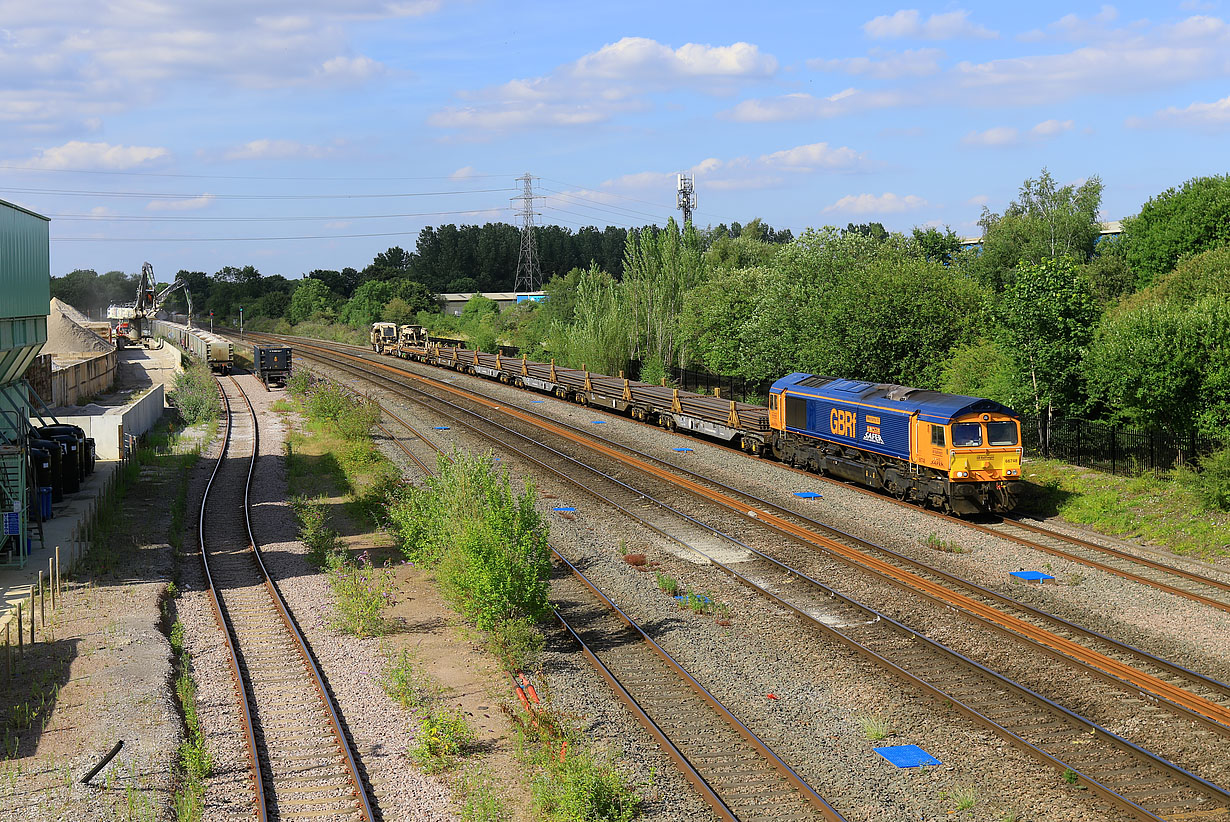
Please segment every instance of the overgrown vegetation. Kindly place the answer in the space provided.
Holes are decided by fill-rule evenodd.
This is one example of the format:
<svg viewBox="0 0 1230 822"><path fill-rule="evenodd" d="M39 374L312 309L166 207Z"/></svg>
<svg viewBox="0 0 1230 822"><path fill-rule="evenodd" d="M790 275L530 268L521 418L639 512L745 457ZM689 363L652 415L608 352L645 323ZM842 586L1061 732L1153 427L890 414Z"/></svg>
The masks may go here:
<svg viewBox="0 0 1230 822"><path fill-rule="evenodd" d="M352 560L344 554L335 553L330 555L328 577L330 586L335 598L336 626L345 632L358 637L368 637L380 635L388 631L388 621L384 615L384 609L393 604L394 581L391 566L374 566L369 553L365 551L356 559Z"/></svg>
<svg viewBox="0 0 1230 822"><path fill-rule="evenodd" d="M528 482L521 493L514 494L507 472L497 467L491 455L473 456L455 452L450 460L442 456L438 461L436 475L427 479L422 487L408 488L388 505L388 525L404 555L418 564L434 570L445 596L467 620L483 630L493 630L504 621L528 618L534 621L548 612L547 591L550 552L547 543L547 527L535 509L534 489Z"/></svg>
<svg viewBox="0 0 1230 822"><path fill-rule="evenodd" d="M1212 488L1225 488L1218 480L1208 481L1209 474L1181 469L1165 477L1145 476L1126 478L1046 460L1029 460L1022 473L1038 491L1036 497L1026 500L1026 510L1041 513L1055 513L1072 522L1089 525L1108 534L1141 539L1165 545L1177 553L1208 558L1230 554L1230 514L1213 506Z"/></svg>
<svg viewBox="0 0 1230 822"><path fill-rule="evenodd" d="M221 415L216 381L208 366L196 360L190 360L187 366L175 375L174 386L168 396L169 400L178 410L187 425L192 425L217 419Z"/></svg>
<svg viewBox="0 0 1230 822"><path fill-rule="evenodd" d="M173 796L176 819L180 822L198 822L203 816L205 780L211 773L212 758L206 747L204 735L199 719L196 695L196 685L192 671L192 659L184 644L184 628L182 622L176 619L169 634L176 672L175 689L178 704L184 720L187 738L180 744L177 754L177 767L181 782Z"/></svg>

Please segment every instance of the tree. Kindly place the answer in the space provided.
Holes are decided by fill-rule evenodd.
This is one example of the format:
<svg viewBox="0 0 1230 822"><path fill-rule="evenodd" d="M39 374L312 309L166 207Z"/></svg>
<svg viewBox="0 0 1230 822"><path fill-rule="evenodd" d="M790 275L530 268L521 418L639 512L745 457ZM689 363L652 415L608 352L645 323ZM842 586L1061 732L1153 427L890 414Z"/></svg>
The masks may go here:
<svg viewBox="0 0 1230 822"><path fill-rule="evenodd" d="M1099 212L1103 185L1095 174L1079 185L1058 186L1047 169L1043 168L1038 180L1026 179L1020 188L1017 200L1011 203L1001 216L984 207L979 222L984 231L980 252L965 260L975 276L990 287L1001 290L1007 285L1020 262L1034 264L1067 256L1083 264L1089 259L1100 231Z"/></svg>
<svg viewBox="0 0 1230 822"><path fill-rule="evenodd" d="M1046 443L1052 417L1056 411L1064 413L1079 409L1082 400L1081 363L1098 317L1097 308L1089 287L1072 259L1066 257L1037 263L1022 262L1017 267L1012 283L1001 297L1000 308L1006 343L1017 357L1023 379L1027 383L1034 412L1038 415L1040 439Z"/></svg>
<svg viewBox="0 0 1230 822"><path fill-rule="evenodd" d="M879 241L885 240L889 237L889 233L881 223L876 222L865 224L857 224L849 223L843 233L859 234L870 238Z"/></svg>
<svg viewBox="0 0 1230 822"><path fill-rule="evenodd" d="M1144 287L1161 279L1183 256L1230 244L1230 175L1193 178L1177 188L1171 188L1146 202L1138 215L1125 219L1123 223L1123 238L1127 263L1136 275L1138 287Z"/></svg>
<svg viewBox="0 0 1230 822"><path fill-rule="evenodd" d="M932 225L926 228L914 227L912 235L914 244L924 259L938 262L944 265L952 264L953 257L961 248L961 239L947 225L942 232Z"/></svg>
<svg viewBox="0 0 1230 822"><path fill-rule="evenodd" d="M92 269L77 269L60 278L52 277L50 285L51 297L59 299L81 311L86 312L98 307L103 300L98 281L98 274ZM129 300L135 299L135 290Z"/></svg>
<svg viewBox="0 0 1230 822"><path fill-rule="evenodd" d="M678 329L686 293L706 279L707 267L699 236L690 223L682 231L672 217L664 229L655 235L643 230L629 234L625 251L624 272L624 286L631 317L632 350L644 363L665 369L684 365L687 354L679 344Z"/></svg>
<svg viewBox="0 0 1230 822"><path fill-rule="evenodd" d="M286 316L290 322L297 323L319 318L331 319L335 297L323 281L316 279L305 279L300 283L291 296Z"/></svg>

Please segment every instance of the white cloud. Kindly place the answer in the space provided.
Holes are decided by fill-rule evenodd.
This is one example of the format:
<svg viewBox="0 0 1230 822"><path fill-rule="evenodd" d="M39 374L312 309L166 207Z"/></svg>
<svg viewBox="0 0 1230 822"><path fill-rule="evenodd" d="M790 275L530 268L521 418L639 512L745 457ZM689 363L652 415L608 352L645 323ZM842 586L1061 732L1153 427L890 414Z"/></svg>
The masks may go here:
<svg viewBox="0 0 1230 822"><path fill-rule="evenodd" d="M966 204L970 205L981 206L986 205L989 201L989 196L984 194L979 194L967 199Z"/></svg>
<svg viewBox="0 0 1230 822"><path fill-rule="evenodd" d="M1057 136L1072 129L1074 125L1074 120L1067 120L1061 121L1054 119L1049 119L1033 126L1030 130L1030 135L1035 138L1041 139Z"/></svg>
<svg viewBox="0 0 1230 822"><path fill-rule="evenodd" d="M939 61L946 55L941 49L925 48L900 52L885 51L878 49L872 49L867 57L828 59L816 59L807 61L807 66L812 69L826 71L841 71L849 74L864 75L885 79L895 79L903 77L917 77L933 75L940 71Z"/></svg>
<svg viewBox="0 0 1230 822"><path fill-rule="evenodd" d="M966 134L961 141L963 145L987 147L1004 147L1017 145L1025 137L1037 141L1053 138L1071 130L1075 123L1071 120L1062 121L1051 119L1036 124L1023 135L1017 127L1005 126L994 127L983 131L976 131Z"/></svg>
<svg viewBox="0 0 1230 822"><path fill-rule="evenodd" d="M206 207L214 201L215 195L206 193L193 198L178 200L155 200L148 203L146 207L147 211L179 211L198 210Z"/></svg>
<svg viewBox="0 0 1230 822"><path fill-rule="evenodd" d="M451 179L466 179L475 175L476 171L474 166L468 165L455 170L450 176Z"/></svg>
<svg viewBox="0 0 1230 822"><path fill-rule="evenodd" d="M687 169L695 175L698 187L714 190L745 190L775 188L784 184L787 179L782 172L798 174L815 173L849 173L861 171L869 166L867 155L845 146L837 147L822 142L766 153L758 157L740 156L726 160L707 158ZM644 171L608 180L601 185L605 189L650 191L675 190L676 172Z"/></svg>
<svg viewBox="0 0 1230 822"><path fill-rule="evenodd" d="M248 142L225 151L221 158L225 160L273 160L299 158L319 159L334 153L331 148L304 144L288 140L259 139Z"/></svg>
<svg viewBox="0 0 1230 822"><path fill-rule="evenodd" d="M0 75L5 78L0 94L0 119L23 131L79 129L82 121L153 103L174 92L179 81L206 79L220 87L243 87L281 90L371 81L385 73L385 68L370 57L354 52L347 29L352 23L424 15L440 7L440 2L395 3L366 0L342 3L335 0L266 0L256 5L233 2L185 3L172 0L102 3L91 0L60 0L53 4L0 0L0 21L4 21L5 33L0 39Z"/></svg>
<svg viewBox="0 0 1230 822"><path fill-rule="evenodd" d="M605 122L617 114L646 108L648 94L684 87L708 94L728 94L743 84L774 76L779 65L774 57L761 53L756 45L742 42L721 46L688 43L676 49L652 39L627 36L539 77L515 79L496 86L459 92L458 96L469 103L440 109L428 117L428 124L440 128L481 131L501 131L538 126L582 126Z"/></svg>
<svg viewBox="0 0 1230 822"><path fill-rule="evenodd" d="M1153 125L1185 127L1208 131L1220 131L1230 128L1230 96L1211 102L1195 102L1184 108L1170 107L1159 111L1148 118L1130 118L1126 124L1133 127L1141 127Z"/></svg>
<svg viewBox="0 0 1230 822"><path fill-rule="evenodd" d="M907 93L895 91L866 91L849 88L827 97L817 97L804 93L794 93L772 98L744 100L731 109L723 113L723 117L741 122L775 122L833 117L870 109L889 108L904 105L912 99Z"/></svg>
<svg viewBox="0 0 1230 822"><path fill-rule="evenodd" d="M100 142L71 141L57 147L43 149L35 156L22 162L23 166L47 169L120 170L130 169L171 157L169 150L162 147L112 145Z"/></svg>
<svg viewBox="0 0 1230 822"><path fill-rule="evenodd" d="M968 20L969 11L961 10L932 15L924 20L918 10L900 10L892 15L881 15L864 24L863 29L868 36L875 39L896 38L909 38L935 40L959 38L973 38L992 39L998 37L998 33Z"/></svg>
<svg viewBox="0 0 1230 822"><path fill-rule="evenodd" d="M869 194L847 195L831 205L824 208L824 212L839 212L858 215L899 213L919 209L929 206L928 201L915 195L902 196L889 192L879 195Z"/></svg>
<svg viewBox="0 0 1230 822"><path fill-rule="evenodd" d="M850 170L865 164L867 156L848 147L831 148L825 141L796 147L763 155L758 159L761 164L793 171L838 170L843 171Z"/></svg>
<svg viewBox="0 0 1230 822"><path fill-rule="evenodd" d="M966 134L962 139L963 144L972 146L999 147L1017 144L1019 137L1019 131L1015 127L1002 126L991 128L980 132L976 131Z"/></svg>

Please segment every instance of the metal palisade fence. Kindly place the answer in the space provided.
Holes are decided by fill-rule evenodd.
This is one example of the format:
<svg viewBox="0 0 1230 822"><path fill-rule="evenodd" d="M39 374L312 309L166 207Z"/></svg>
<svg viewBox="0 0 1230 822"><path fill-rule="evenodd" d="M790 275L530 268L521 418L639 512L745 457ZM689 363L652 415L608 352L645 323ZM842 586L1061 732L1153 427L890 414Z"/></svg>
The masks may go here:
<svg viewBox="0 0 1230 822"><path fill-rule="evenodd" d="M1181 466L1195 467L1200 459L1218 448L1220 444L1211 438L1195 435L1177 435L1157 430L1142 430L1079 419L1052 419L1049 432L1040 428L1037 418L1021 416L1022 443L1027 455L1050 457L1068 463L1126 476L1165 472Z"/></svg>

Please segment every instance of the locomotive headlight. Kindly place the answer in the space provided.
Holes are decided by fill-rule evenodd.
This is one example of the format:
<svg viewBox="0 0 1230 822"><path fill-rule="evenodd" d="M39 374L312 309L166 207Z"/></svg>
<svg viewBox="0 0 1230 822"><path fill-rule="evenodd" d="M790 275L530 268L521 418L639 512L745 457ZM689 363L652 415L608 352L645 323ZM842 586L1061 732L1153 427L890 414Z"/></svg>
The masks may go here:
<svg viewBox="0 0 1230 822"><path fill-rule="evenodd" d="M964 471L960 471L955 475L959 478L964 478L968 477L968 472Z"/></svg>

